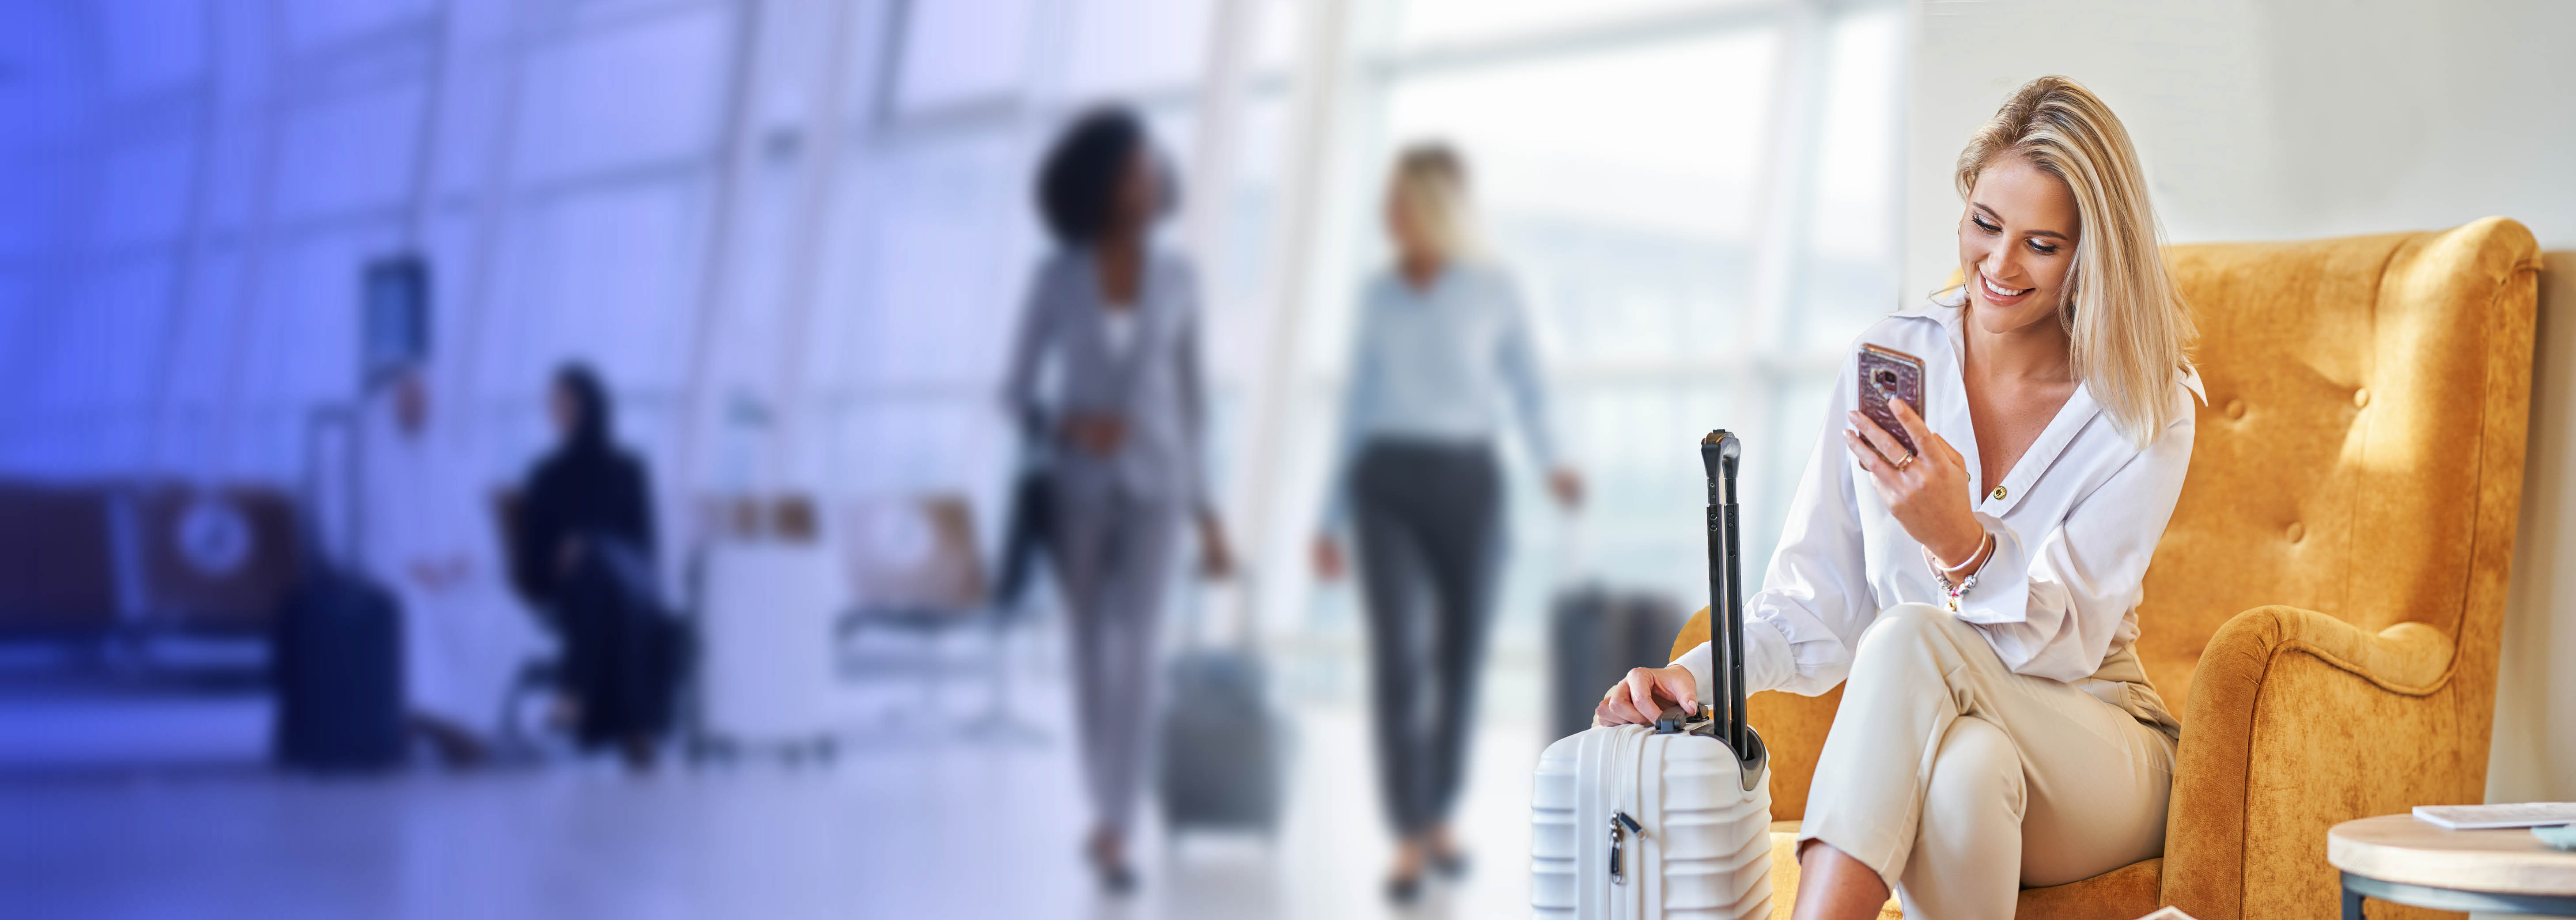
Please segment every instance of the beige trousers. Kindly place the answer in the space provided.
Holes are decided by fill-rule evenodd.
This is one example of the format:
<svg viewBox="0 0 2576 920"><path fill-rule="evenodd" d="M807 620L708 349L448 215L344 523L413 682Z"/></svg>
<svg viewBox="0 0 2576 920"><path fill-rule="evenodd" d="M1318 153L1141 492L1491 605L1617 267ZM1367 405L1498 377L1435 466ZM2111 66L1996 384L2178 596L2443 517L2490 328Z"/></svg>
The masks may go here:
<svg viewBox="0 0 2576 920"><path fill-rule="evenodd" d="M1863 633L1840 708L1814 777L1799 844L1820 840L1867 864L1897 891L1908 920L1991 920L2013 916L2018 889L2074 882L2162 853L2175 744L2169 736L2071 683L2009 672L1976 628L1929 604L1890 607Z"/></svg>

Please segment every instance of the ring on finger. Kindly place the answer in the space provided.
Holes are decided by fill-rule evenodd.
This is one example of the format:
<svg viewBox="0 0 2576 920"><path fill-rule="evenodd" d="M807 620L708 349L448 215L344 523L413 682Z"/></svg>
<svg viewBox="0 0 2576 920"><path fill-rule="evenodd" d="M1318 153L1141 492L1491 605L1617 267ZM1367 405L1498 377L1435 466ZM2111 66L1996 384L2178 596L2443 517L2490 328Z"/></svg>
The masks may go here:
<svg viewBox="0 0 2576 920"><path fill-rule="evenodd" d="M1871 464L1872 459L1883 465L1888 462L1883 453L1873 444L1853 434L1854 439L1868 450L1864 453L1855 452L1855 458L1864 470L1875 471L1875 467Z"/></svg>
<svg viewBox="0 0 2576 920"><path fill-rule="evenodd" d="M1916 458L1916 454L1908 453L1894 463L1894 469L1899 470L1906 469Z"/></svg>

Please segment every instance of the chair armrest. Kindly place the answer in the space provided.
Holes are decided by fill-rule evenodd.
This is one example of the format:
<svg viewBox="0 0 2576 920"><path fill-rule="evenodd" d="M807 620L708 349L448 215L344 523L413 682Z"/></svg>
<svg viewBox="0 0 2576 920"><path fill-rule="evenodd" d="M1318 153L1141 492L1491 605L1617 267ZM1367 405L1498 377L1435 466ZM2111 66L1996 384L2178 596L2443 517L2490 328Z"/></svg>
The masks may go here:
<svg viewBox="0 0 2576 920"><path fill-rule="evenodd" d="M1785 691L1761 691L1747 699L1747 717L1770 753L1772 816L1777 821L1802 820L1809 790L1846 684L1836 684L1830 691L1812 698Z"/></svg>
<svg viewBox="0 0 2576 920"><path fill-rule="evenodd" d="M2163 899L2202 920L2311 915L2336 901L2336 878L2323 856L2326 829L2341 821L2404 810L2414 804L2470 802L2482 797L2485 750L2467 751L2453 681L2453 638L2424 623L2402 623L2372 634L2326 614L2285 606L2265 606L2240 613L2217 630L2198 662L2186 707L2168 822Z"/></svg>

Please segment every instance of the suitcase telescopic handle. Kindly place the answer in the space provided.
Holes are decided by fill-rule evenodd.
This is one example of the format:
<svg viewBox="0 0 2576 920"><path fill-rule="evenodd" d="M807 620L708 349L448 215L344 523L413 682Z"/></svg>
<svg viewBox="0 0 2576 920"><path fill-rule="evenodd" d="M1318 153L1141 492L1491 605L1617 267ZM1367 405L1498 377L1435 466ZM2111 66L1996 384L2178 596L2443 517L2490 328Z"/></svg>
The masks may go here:
<svg viewBox="0 0 2576 920"><path fill-rule="evenodd" d="M1726 430L1710 431L1699 444L1708 493L1707 530L1711 600L1712 682L1719 685L1701 693L1704 704L1723 704L1722 711L1710 715L1721 720L1721 735L1733 751L1744 752L1747 740L1741 626L1743 603L1741 580L1741 539L1737 495L1737 476L1741 453L1740 439Z"/></svg>

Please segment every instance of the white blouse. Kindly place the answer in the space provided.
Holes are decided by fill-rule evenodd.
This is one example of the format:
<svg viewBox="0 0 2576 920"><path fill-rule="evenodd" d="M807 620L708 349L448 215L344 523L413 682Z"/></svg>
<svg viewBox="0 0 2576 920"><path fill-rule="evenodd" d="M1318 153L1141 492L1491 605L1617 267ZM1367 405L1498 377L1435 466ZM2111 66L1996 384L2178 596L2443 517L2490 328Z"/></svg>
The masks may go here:
<svg viewBox="0 0 2576 920"><path fill-rule="evenodd" d="M1996 542L1992 555L1960 602L1959 618L1977 627L2004 663L2017 673L2071 682L2151 723L2172 729L2178 725L2151 689L2133 651L2144 574L2179 497L2195 436L2191 399L2206 399L2195 371L2177 373L2172 419L2144 449L2118 429L2082 384L1999 483L1984 484L1963 383L1962 290L1954 290L1876 323L1855 342L1874 343L1915 355L1925 361L1924 414L1928 427L1966 457L1972 511ZM1747 599L1743 642L1746 690L1780 689L1813 696L1846 679L1859 638L1884 610L1906 601L1946 606L1947 598L1923 560L1921 547L1893 517L1839 437L1854 401L1856 360L1846 356L1823 429L1791 504L1783 536L1758 593ZM1705 642L1677 662L1710 687L1711 648Z"/></svg>

